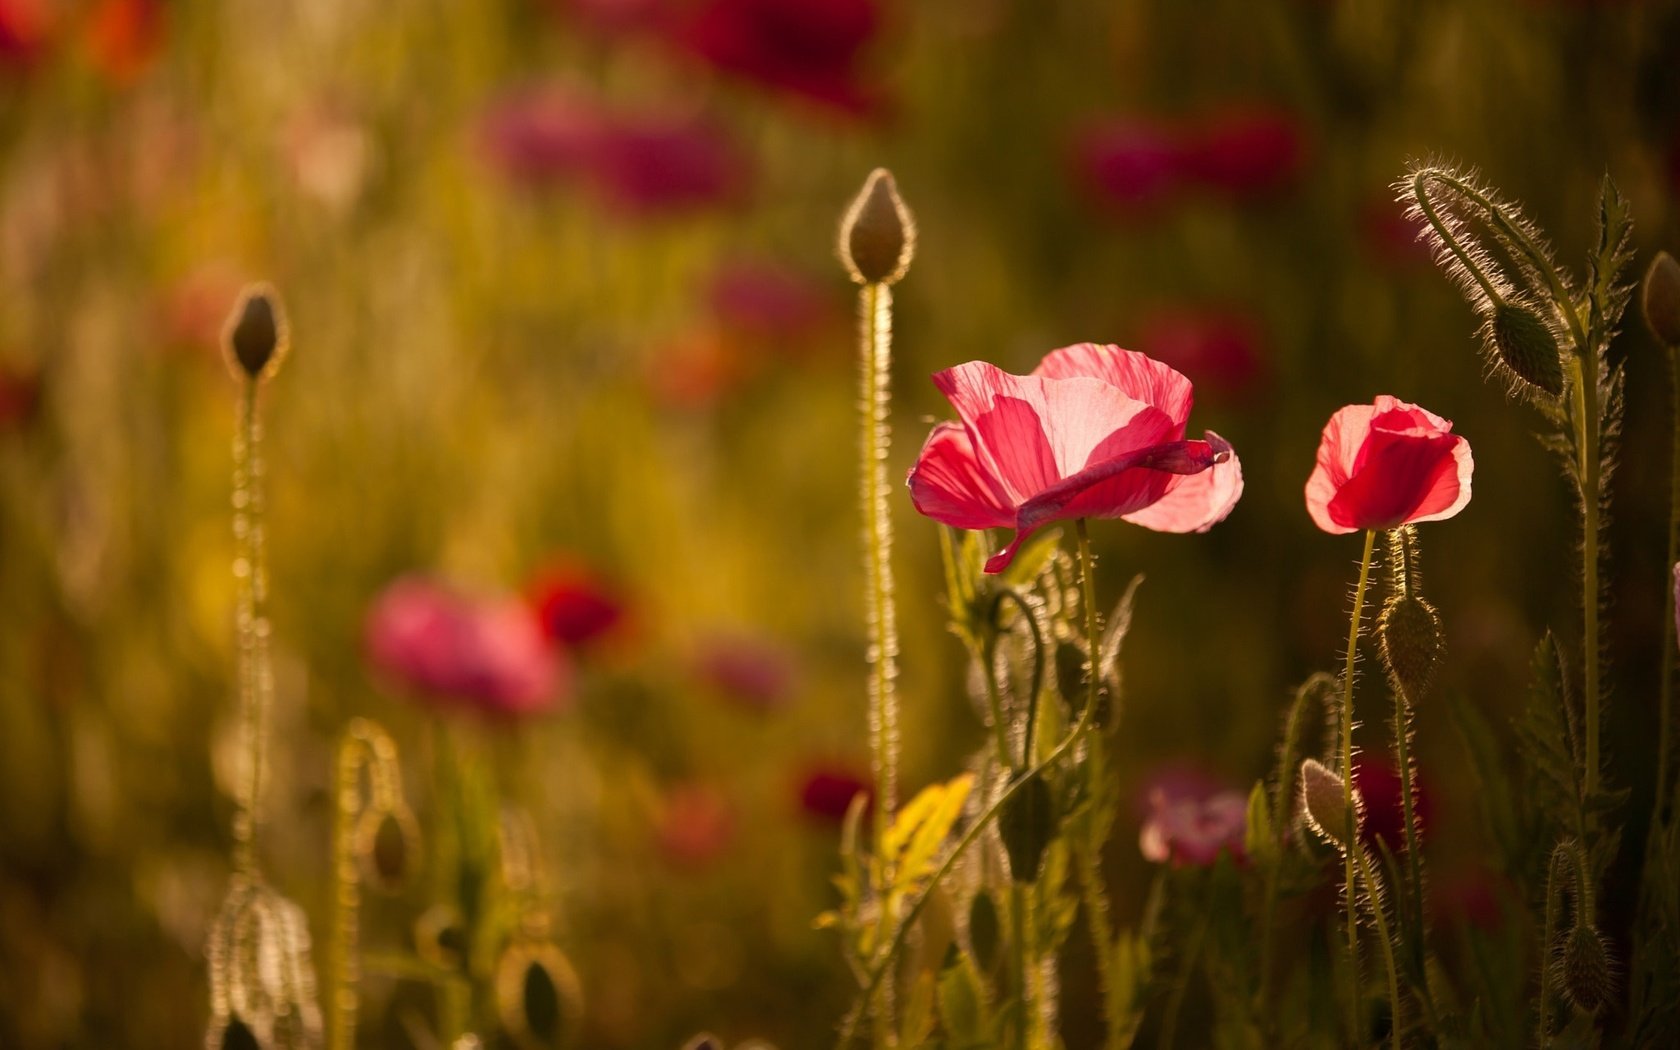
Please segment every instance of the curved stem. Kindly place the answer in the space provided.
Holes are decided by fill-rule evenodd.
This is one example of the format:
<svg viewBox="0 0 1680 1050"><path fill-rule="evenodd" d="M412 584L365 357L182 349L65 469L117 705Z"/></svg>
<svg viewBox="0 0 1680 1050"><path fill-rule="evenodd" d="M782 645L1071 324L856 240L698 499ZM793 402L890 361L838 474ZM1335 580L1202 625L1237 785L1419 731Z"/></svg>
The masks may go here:
<svg viewBox="0 0 1680 1050"><path fill-rule="evenodd" d="M1436 174L1427 170L1419 172L1414 178L1413 194L1425 219L1434 229L1437 235L1477 284L1492 304L1503 303L1503 298L1469 255L1460 245L1440 217L1425 188L1427 181Z"/></svg>
<svg viewBox="0 0 1680 1050"><path fill-rule="evenodd" d="M1359 964L1355 861L1353 855L1357 847L1357 826L1353 790L1352 740L1354 675L1357 656L1357 645L1361 629L1363 609L1369 578L1376 532L1368 529L1365 536L1359 576L1356 588L1345 657L1340 725L1340 770L1346 819L1343 831L1343 849L1345 862L1346 930L1350 961L1353 968L1354 988L1358 987Z"/></svg>
<svg viewBox="0 0 1680 1050"><path fill-rule="evenodd" d="M1021 766L1030 765L1032 757L1038 705L1043 686L1044 667L1046 655L1042 633L1035 614L1024 598L1012 588L1005 588L998 593L994 603L994 612L1004 599L1012 600L1027 623L1034 647L1034 654L1026 724L1025 723Z"/></svg>
<svg viewBox="0 0 1680 1050"><path fill-rule="evenodd" d="M1574 416L1582 508L1582 601L1584 632L1583 644L1585 724L1585 768L1583 772L1583 792L1589 798L1597 793L1599 773L1600 694L1599 595L1599 557L1600 477L1597 370L1583 343L1583 351L1570 363L1575 391Z"/></svg>
<svg viewBox="0 0 1680 1050"><path fill-rule="evenodd" d="M1401 1003L1397 970L1392 944L1392 939L1376 882L1366 851L1355 842L1346 852L1357 856L1359 872L1365 883L1368 901L1377 929L1378 939L1384 961L1391 1005L1391 1038L1393 1050L1402 1050Z"/></svg>

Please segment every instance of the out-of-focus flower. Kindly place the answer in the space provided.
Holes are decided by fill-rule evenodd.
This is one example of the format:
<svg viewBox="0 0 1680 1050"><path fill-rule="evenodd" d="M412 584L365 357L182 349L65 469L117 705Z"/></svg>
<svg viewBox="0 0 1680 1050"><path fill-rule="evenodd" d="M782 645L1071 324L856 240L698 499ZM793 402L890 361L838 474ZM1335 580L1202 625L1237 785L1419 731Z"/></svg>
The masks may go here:
<svg viewBox="0 0 1680 1050"><path fill-rule="evenodd" d="M1127 119L1092 125L1075 134L1072 151L1075 176L1094 199L1124 214L1144 216L1180 187L1185 174L1186 155L1183 145L1172 131L1150 122Z"/></svg>
<svg viewBox="0 0 1680 1050"><path fill-rule="evenodd" d="M983 362L972 362L935 374L934 382L956 408L960 421L936 425L908 478L913 501L920 514L963 529L1015 528L1015 539L986 563L987 573L1006 569L1022 542L1043 524L1086 517L1119 518L1162 532L1204 531L1227 516L1242 492L1241 468L1229 444L1210 431L1202 441L1184 439L1193 393L1188 378L1143 354L1088 342L1050 352L1030 376L1016 376Z"/></svg>
<svg viewBox="0 0 1680 1050"><path fill-rule="evenodd" d="M41 387L40 376L37 371L27 371L0 364L0 432L8 431L22 427L33 419L40 405Z"/></svg>
<svg viewBox="0 0 1680 1050"><path fill-rule="evenodd" d="M740 634L718 634L702 640L694 656L694 671L701 680L725 698L744 708L755 711L771 711L787 703L795 688L795 671L791 657L785 650L764 639Z"/></svg>
<svg viewBox="0 0 1680 1050"><path fill-rule="evenodd" d="M555 642L577 650L599 641L625 626L627 611L620 592L582 563L570 559L560 561L539 573L527 590L545 635Z"/></svg>
<svg viewBox="0 0 1680 1050"><path fill-rule="evenodd" d="M435 699L460 704L491 714L519 717L549 710L568 700L569 666L548 643L534 615L521 603L511 598L471 599L420 576L408 576L396 580L377 598L366 618L366 646L371 663L397 680Z"/></svg>
<svg viewBox="0 0 1680 1050"><path fill-rule="evenodd" d="M843 820L855 797L860 794L867 796L872 795L869 779L847 766L819 764L810 767L801 775L798 792L799 802L802 812L809 818L826 823L838 823Z"/></svg>
<svg viewBox="0 0 1680 1050"><path fill-rule="evenodd" d="M656 831L656 840L661 853L675 865L690 868L705 867L723 854L733 842L736 832L736 819L727 799L716 789L703 783L685 783L670 788L662 798Z"/></svg>
<svg viewBox="0 0 1680 1050"><path fill-rule="evenodd" d="M1259 324L1251 315L1233 308L1213 306L1201 307L1186 306L1163 309L1145 318L1140 330L1139 342L1142 352L1184 373L1197 375L1200 382L1218 394L1234 397L1252 392L1264 377L1265 363Z"/></svg>
<svg viewBox="0 0 1680 1050"><path fill-rule="evenodd" d="M155 306L162 344L172 348L203 352L207 359L221 365L221 338L223 324L251 278L239 268L224 259L199 265L162 289Z"/></svg>
<svg viewBox="0 0 1680 1050"><path fill-rule="evenodd" d="M1157 863L1171 862L1175 866L1207 866L1213 864L1222 852L1228 852L1237 861L1242 861L1246 822L1246 799L1242 793L1234 790L1213 790L1174 777L1152 783L1147 792L1148 812L1139 836L1139 848L1145 859Z"/></svg>
<svg viewBox="0 0 1680 1050"><path fill-rule="evenodd" d="M719 399L742 383L753 370L753 365L738 342L725 338L721 332L709 327L693 331L668 344L646 365L645 380L649 396L662 407L686 410L703 410L712 407Z"/></svg>
<svg viewBox="0 0 1680 1050"><path fill-rule="evenodd" d="M551 85L520 90L496 102L486 114L480 129L483 146L490 161L509 180L533 190L580 182L615 209L639 216L674 214L741 201L751 181L751 164L735 142L719 127L701 117L675 112L615 113L564 88Z"/></svg>
<svg viewBox="0 0 1680 1050"><path fill-rule="evenodd" d="M1324 428L1315 468L1306 485L1306 506L1316 525L1327 533L1342 534L1368 529L1388 530L1403 524L1452 518L1470 501L1473 462L1468 442L1451 432L1452 422L1391 396L1381 394L1372 405L1349 405L1337 411Z"/></svg>
<svg viewBox="0 0 1680 1050"><path fill-rule="evenodd" d="M783 351L798 354L810 337L834 319L833 296L829 289L794 269L766 262L737 260L721 266L711 279L707 298L718 324L728 331L759 343L777 343Z"/></svg>
<svg viewBox="0 0 1680 1050"><path fill-rule="evenodd" d="M1368 200L1361 208L1356 220L1362 246L1373 261L1384 267L1397 270L1428 267L1432 253L1427 243L1418 237L1420 227L1406 218L1404 206L1385 196Z"/></svg>
<svg viewBox="0 0 1680 1050"><path fill-rule="evenodd" d="M164 39L164 6L161 0L100 0L89 17L85 30L85 43L90 60L107 82L116 87L126 87L140 77L162 50Z"/></svg>
<svg viewBox="0 0 1680 1050"><path fill-rule="evenodd" d="M1404 853L1406 846L1401 777L1395 767L1369 753L1363 753L1354 760L1353 785L1363 800L1360 837L1367 847L1375 848L1379 840L1393 855ZM1419 777L1414 785L1414 810L1420 842L1427 832L1433 811L1431 798Z"/></svg>
<svg viewBox="0 0 1680 1050"><path fill-rule="evenodd" d="M1511 898L1516 892L1506 876L1489 869L1478 867L1468 870L1430 878L1429 907L1432 925L1447 921L1462 921L1484 931L1496 931L1504 925L1505 917L1504 901Z"/></svg>
<svg viewBox="0 0 1680 1050"><path fill-rule="evenodd" d="M25 71L35 65L45 52L49 38L50 29L47 17L40 0L0 0L0 71Z"/></svg>
<svg viewBox="0 0 1680 1050"><path fill-rule="evenodd" d="M1224 110L1207 117L1186 138L1183 169L1198 182L1234 197L1255 197L1274 193L1292 184L1302 169L1305 153L1304 136L1298 119L1282 109L1246 106Z"/></svg>
<svg viewBox="0 0 1680 1050"><path fill-rule="evenodd" d="M681 14L671 35L677 45L718 69L842 112L861 116L878 108L880 99L864 77L860 64L868 47L879 32L881 21L876 0L701 0Z"/></svg>
<svg viewBox="0 0 1680 1050"><path fill-rule="evenodd" d="M357 200L366 181L372 153L369 137L360 123L330 106L319 106L296 115L288 127L287 154L293 177L300 190L334 211L343 211Z"/></svg>

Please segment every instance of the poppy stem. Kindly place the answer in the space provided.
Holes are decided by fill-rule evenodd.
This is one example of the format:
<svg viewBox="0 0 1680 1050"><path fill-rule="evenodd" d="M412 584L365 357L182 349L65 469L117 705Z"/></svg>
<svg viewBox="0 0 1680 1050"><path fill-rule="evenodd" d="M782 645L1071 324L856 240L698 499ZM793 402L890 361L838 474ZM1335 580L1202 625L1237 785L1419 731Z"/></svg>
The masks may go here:
<svg viewBox="0 0 1680 1050"><path fill-rule="evenodd" d="M237 590L237 680L246 768L234 824L236 872L252 877L256 874L261 800L267 777L267 730L273 683L268 647L266 552L264 538L263 462L261 452L261 427L257 411L258 380L246 378L239 402L237 435L234 445L233 504L236 553L233 569Z"/></svg>
<svg viewBox="0 0 1680 1050"><path fill-rule="evenodd" d="M863 505L869 678L868 690L874 800L873 827L877 847L884 841L896 807L897 776L898 714L894 692L898 646L891 565L892 530L887 495L886 461L890 443L891 290L887 283L869 282L860 289L861 423L861 501ZM884 985L875 1007L877 1044L886 1045L892 1025L892 989ZM883 900L892 875L882 867L880 892ZM891 921L883 908L882 923Z"/></svg>
<svg viewBox="0 0 1680 1050"><path fill-rule="evenodd" d="M1599 589L1600 462L1599 457L1599 415L1596 362L1589 347L1583 342L1578 344L1578 354L1570 365L1575 388L1574 408L1582 507L1582 583L1585 747L1583 794L1589 800L1597 794L1599 777L1600 692Z"/></svg>
<svg viewBox="0 0 1680 1050"><path fill-rule="evenodd" d="M1393 944L1377 881L1365 849L1355 840L1350 842L1345 851L1351 856L1356 856L1360 874L1365 883L1367 899L1375 924L1383 958L1391 1006L1390 1015L1391 1043L1394 1050L1402 1050L1401 1000Z"/></svg>
<svg viewBox="0 0 1680 1050"><path fill-rule="evenodd" d="M1404 921L1414 942L1421 950L1423 934L1423 901L1424 887L1415 810L1415 775L1411 761L1412 709L1406 686L1396 679L1392 684L1395 699L1394 736L1396 768L1399 772L1409 888L1399 894ZM1416 564L1412 555L1415 536L1406 525L1388 532L1391 577L1395 594L1401 598L1409 594Z"/></svg>
<svg viewBox="0 0 1680 1050"><path fill-rule="evenodd" d="M1353 784L1353 692L1357 650L1376 534L1375 530L1367 529L1365 535L1359 576L1355 592L1345 659L1340 724L1340 767L1345 813L1345 824L1342 837L1345 866L1345 893L1348 952L1353 971L1353 986L1357 991L1359 970L1356 863L1353 855L1357 845L1357 820Z"/></svg>

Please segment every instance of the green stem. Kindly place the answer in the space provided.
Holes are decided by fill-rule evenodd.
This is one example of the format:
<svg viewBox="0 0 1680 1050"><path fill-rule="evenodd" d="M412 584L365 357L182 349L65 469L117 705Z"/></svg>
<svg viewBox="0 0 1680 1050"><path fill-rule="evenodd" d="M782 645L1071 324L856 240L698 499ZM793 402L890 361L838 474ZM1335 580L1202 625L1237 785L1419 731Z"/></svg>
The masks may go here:
<svg viewBox="0 0 1680 1050"><path fill-rule="evenodd" d="M1020 767L1030 766L1032 759L1039 699L1043 688L1044 667L1046 654L1042 633L1036 617L1026 600L1020 593L1011 588L1006 588L998 593L994 606L994 618L996 609L1005 600L1012 600L1027 623L1034 649L1032 672Z"/></svg>
<svg viewBox="0 0 1680 1050"><path fill-rule="evenodd" d="M1099 855L1085 837L1075 835L1073 845L1086 921L1093 944L1104 1011L1105 1031L1105 1046L1111 1050L1119 1050L1118 1030L1121 1008L1113 973L1113 959L1115 940L1110 921L1110 906L1104 886Z"/></svg>
<svg viewBox="0 0 1680 1050"><path fill-rule="evenodd" d="M1340 770L1346 819L1343 832L1346 904L1346 934L1355 990L1359 983L1358 927L1356 901L1357 887L1354 854L1357 843L1356 810L1353 795L1352 733L1354 676L1364 603L1368 584L1376 532L1368 529L1365 536L1359 575L1356 588L1345 657L1340 725Z"/></svg>
<svg viewBox="0 0 1680 1050"><path fill-rule="evenodd" d="M236 870L248 876L256 877L263 794L267 779L267 734L273 684L268 652L267 590L261 429L257 411L257 381L246 380L239 403L238 433L234 451L234 528L236 543L234 570L237 586L238 692L247 769L234 825Z"/></svg>
<svg viewBox="0 0 1680 1050"><path fill-rule="evenodd" d="M1185 996L1207 933L1211 916L1211 909L1203 909L1201 916L1194 929L1185 950L1184 962L1178 979L1171 990L1168 1002L1165 1008L1159 1036L1157 1042L1157 1050L1170 1050L1175 1039L1177 1023Z"/></svg>
<svg viewBox="0 0 1680 1050"><path fill-rule="evenodd" d="M886 285L871 283L861 288L861 374L862 458L861 495L865 525L865 564L867 579L869 706L874 796L874 841L883 843L896 806L897 780L898 717L894 689L898 648L891 564L892 529L887 494L886 462L890 440L891 291ZM875 1009L877 1045L887 1045L892 1013L892 990L889 984L883 988ZM892 873L882 870L881 899ZM891 921L883 908L881 922Z"/></svg>
<svg viewBox="0 0 1680 1050"><path fill-rule="evenodd" d="M1438 174L1428 169L1414 175L1413 194L1425 219L1434 229L1441 240L1478 285L1490 301L1496 305L1503 302L1503 298L1469 255L1463 249L1441 219L1426 191L1426 184L1432 178L1439 178Z"/></svg>
<svg viewBox="0 0 1680 1050"><path fill-rule="evenodd" d="M1010 890L1011 901L1012 959L1014 965L1017 989L1017 1007L1018 1023L1013 1032L1013 1045L1016 1050L1026 1050L1029 1044L1029 1032L1031 1021L1030 951L1028 945L1027 893L1029 888L1020 882L1012 882Z"/></svg>
<svg viewBox="0 0 1680 1050"><path fill-rule="evenodd" d="M1397 969L1392 946L1392 939L1376 881L1366 851L1354 840L1346 851L1357 857L1359 872L1366 886L1367 898L1377 929L1378 939L1384 961L1391 1006L1391 1039L1393 1050L1402 1050L1401 1002Z"/></svg>
<svg viewBox="0 0 1680 1050"><path fill-rule="evenodd" d="M1585 723L1585 768L1583 772L1583 792L1589 799L1597 794L1599 773L1600 696L1599 593L1599 526L1600 478L1597 375L1584 342L1577 357L1570 363L1575 390L1574 419L1581 491L1583 536L1582 549L1584 638L1583 643Z"/></svg>
<svg viewBox="0 0 1680 1050"><path fill-rule="evenodd" d="M1403 684L1395 680L1393 689L1395 701L1395 747L1396 767L1400 774L1405 846L1409 887L1401 896L1406 912L1405 919L1415 944L1421 949L1423 934L1422 904L1424 888L1415 814L1414 773L1410 760L1411 700ZM1392 577L1397 595L1404 598L1409 594L1411 568L1406 534L1403 527L1390 532L1390 559L1394 563Z"/></svg>
<svg viewBox="0 0 1680 1050"><path fill-rule="evenodd" d="M1676 562L1680 562L1680 347L1670 347L1668 356L1671 402L1671 469L1667 556L1665 564L1663 638L1659 692L1659 733L1655 799L1652 814L1653 835L1663 819L1669 802L1667 788L1670 759L1671 720L1674 700L1673 684L1676 641L1676 613L1672 578L1668 576Z"/></svg>

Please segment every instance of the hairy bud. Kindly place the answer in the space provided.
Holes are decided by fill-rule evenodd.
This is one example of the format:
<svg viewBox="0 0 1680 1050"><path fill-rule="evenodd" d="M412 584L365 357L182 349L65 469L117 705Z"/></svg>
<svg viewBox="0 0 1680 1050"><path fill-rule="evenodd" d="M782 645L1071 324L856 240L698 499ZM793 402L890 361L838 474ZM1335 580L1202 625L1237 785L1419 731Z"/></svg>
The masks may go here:
<svg viewBox="0 0 1680 1050"><path fill-rule="evenodd" d="M1595 1013L1610 996L1614 983L1608 952L1601 936L1592 926L1582 923L1573 927L1564 946L1559 964L1562 987L1572 1002L1587 1013Z"/></svg>
<svg viewBox="0 0 1680 1050"><path fill-rule="evenodd" d="M1556 336L1539 314L1529 307L1509 302L1498 302L1488 322L1487 331L1497 357L1522 380L1554 397L1561 395L1564 383L1564 374Z"/></svg>
<svg viewBox="0 0 1680 1050"><path fill-rule="evenodd" d="M1429 685L1444 648L1442 624L1438 611L1424 598L1413 593L1391 598L1382 610L1376 625L1381 659L1394 685L1412 700L1421 697Z"/></svg>
<svg viewBox="0 0 1680 1050"><path fill-rule="evenodd" d="M849 207L841 223L839 249L842 261L853 280L860 284L893 284L904 276L911 262L915 246L915 224L910 212L898 193L892 174L884 168L877 168L869 176L862 190Z"/></svg>
<svg viewBox="0 0 1680 1050"><path fill-rule="evenodd" d="M1345 848L1344 837L1348 818L1343 779L1318 761L1310 758L1302 761L1301 776L1303 806L1309 823L1320 836L1339 848ZM1357 822L1358 796L1355 791L1355 817Z"/></svg>
<svg viewBox="0 0 1680 1050"><path fill-rule="evenodd" d="M412 813L405 808L388 810L370 810L364 813L356 825L355 852L364 880L386 893L395 893L403 887L415 867L419 853L418 826Z"/></svg>
<svg viewBox="0 0 1680 1050"><path fill-rule="evenodd" d="M576 1034L582 1011L582 997L579 981L570 963L553 944L543 941L516 941L505 949L497 966L496 989L497 1014L504 1036L521 1050L534 1050L568 1044Z"/></svg>
<svg viewBox="0 0 1680 1050"><path fill-rule="evenodd" d="M1049 787L1040 774L1033 774L1003 803L997 816L997 827L1005 849L1014 882L1033 884L1037 879L1044 853L1055 834L1055 812Z"/></svg>
<svg viewBox="0 0 1680 1050"><path fill-rule="evenodd" d="M287 326L284 312L275 289L266 284L252 284L244 290L227 319L223 335L225 352L236 373L255 382L273 375L278 369L287 349Z"/></svg>
<svg viewBox="0 0 1680 1050"><path fill-rule="evenodd" d="M997 959L1000 941L1000 923L996 906L989 893L982 889L976 893L970 905L968 926L969 944L975 959L982 970L989 971Z"/></svg>
<svg viewBox="0 0 1680 1050"><path fill-rule="evenodd" d="M1680 265L1671 254L1665 251L1658 253L1648 269L1642 283L1641 298L1642 310L1647 327L1659 342L1671 348L1680 348Z"/></svg>

